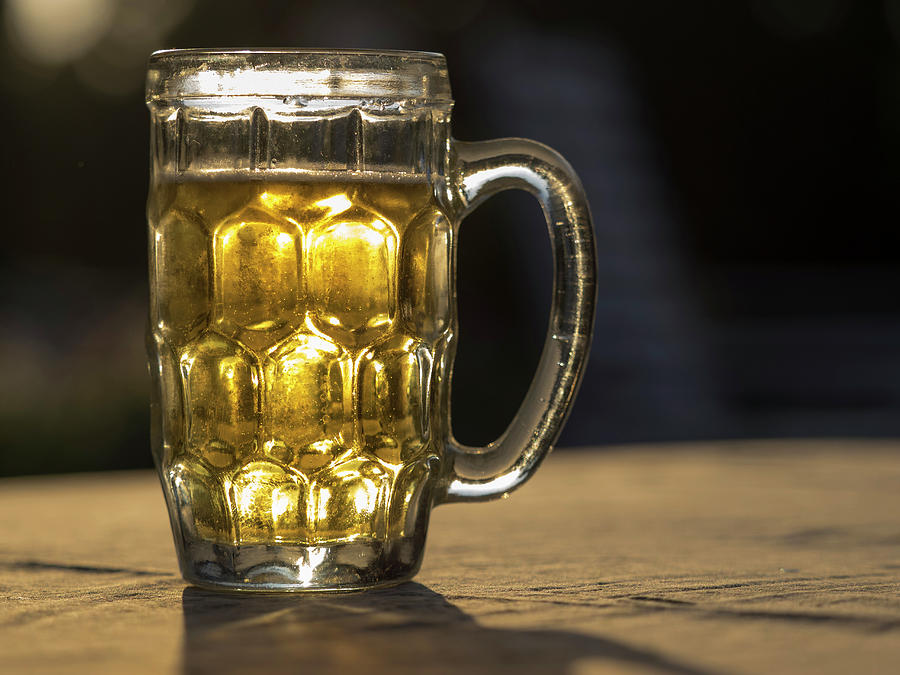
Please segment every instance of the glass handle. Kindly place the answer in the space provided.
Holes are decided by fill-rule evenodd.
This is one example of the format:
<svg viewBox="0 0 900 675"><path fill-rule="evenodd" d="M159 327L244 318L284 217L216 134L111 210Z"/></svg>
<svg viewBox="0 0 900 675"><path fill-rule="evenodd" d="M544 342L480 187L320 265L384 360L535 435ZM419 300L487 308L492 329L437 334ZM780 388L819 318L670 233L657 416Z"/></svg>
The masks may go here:
<svg viewBox="0 0 900 675"><path fill-rule="evenodd" d="M591 341L596 290L596 263L590 210L580 181L564 157L543 144L523 139L501 139L475 143L452 141L450 188L462 219L488 197L506 189L520 189L531 193L539 202L546 218L554 260L554 283L548 333L533 381L514 419L500 438L484 447L467 447L456 442L451 433L446 453L450 474L441 502L486 500L502 496L519 486L531 476L557 440L581 381Z"/></svg>

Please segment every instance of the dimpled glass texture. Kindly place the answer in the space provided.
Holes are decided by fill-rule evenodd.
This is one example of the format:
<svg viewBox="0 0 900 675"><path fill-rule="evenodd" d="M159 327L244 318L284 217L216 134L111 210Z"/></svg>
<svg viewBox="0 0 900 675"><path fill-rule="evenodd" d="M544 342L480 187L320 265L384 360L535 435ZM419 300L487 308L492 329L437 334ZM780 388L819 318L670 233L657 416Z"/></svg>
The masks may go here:
<svg viewBox="0 0 900 675"><path fill-rule="evenodd" d="M197 547L200 541L224 547L273 544L318 548L353 544L366 551L413 538L428 478L439 460L431 432L442 424L435 403L438 361L449 340L449 228L426 183L307 180L290 181L203 180L161 183L154 198L159 212L152 219L152 358L162 374L158 405L162 418L160 460L176 509L179 529Z"/></svg>

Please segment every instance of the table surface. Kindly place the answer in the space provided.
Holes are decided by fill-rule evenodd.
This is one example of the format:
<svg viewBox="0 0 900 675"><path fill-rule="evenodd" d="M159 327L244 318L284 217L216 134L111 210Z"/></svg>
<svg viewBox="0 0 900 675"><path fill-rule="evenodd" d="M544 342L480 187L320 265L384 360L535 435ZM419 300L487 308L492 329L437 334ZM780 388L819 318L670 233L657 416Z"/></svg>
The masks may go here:
<svg viewBox="0 0 900 675"><path fill-rule="evenodd" d="M648 446L556 452L530 483L507 499L489 503L444 505L434 512L423 567L415 582L369 593L260 596L221 594L188 587L179 577L161 491L149 471L0 480L0 672L207 672L420 673L424 672L525 673L876 673L900 669L900 443L863 441L769 441Z"/></svg>

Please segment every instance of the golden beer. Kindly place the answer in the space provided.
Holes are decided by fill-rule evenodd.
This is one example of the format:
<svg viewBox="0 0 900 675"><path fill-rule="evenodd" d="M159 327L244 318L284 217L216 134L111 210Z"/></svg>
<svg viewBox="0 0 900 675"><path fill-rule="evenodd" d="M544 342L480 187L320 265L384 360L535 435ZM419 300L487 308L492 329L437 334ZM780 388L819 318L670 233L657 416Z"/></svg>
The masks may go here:
<svg viewBox="0 0 900 675"><path fill-rule="evenodd" d="M451 322L450 271L451 229L426 182L305 180L301 182L208 180L161 183L151 204L152 344L160 375L161 469L178 501L179 526L196 539L235 545L275 542L310 546L411 536L424 485L437 463L446 400L441 376Z"/></svg>

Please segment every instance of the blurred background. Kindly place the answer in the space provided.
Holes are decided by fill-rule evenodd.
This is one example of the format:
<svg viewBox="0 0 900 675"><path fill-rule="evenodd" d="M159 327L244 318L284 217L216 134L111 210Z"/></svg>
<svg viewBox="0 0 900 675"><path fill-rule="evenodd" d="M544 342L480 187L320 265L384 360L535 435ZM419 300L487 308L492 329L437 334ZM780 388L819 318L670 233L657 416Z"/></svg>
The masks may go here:
<svg viewBox="0 0 900 675"><path fill-rule="evenodd" d="M148 53L170 47L364 47L436 50L447 55L455 98L454 135L465 140L524 135L562 151L580 174L591 202L597 234L600 286L594 345L584 384L559 445L563 447L713 438L900 436L900 1L788 0L595 3L590 18L573 2L283 1L235 3L207 0L5 0L0 75L5 207L0 274L0 476L150 466L147 377L143 344L147 296L144 208L148 182L148 117L142 98ZM456 436L465 443L484 444L503 431L527 388L544 338L550 295L551 256L539 207L528 195L513 192L494 197L462 225L459 256L460 343L452 400Z"/></svg>

